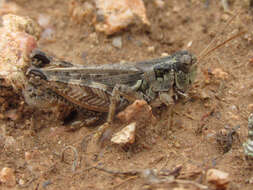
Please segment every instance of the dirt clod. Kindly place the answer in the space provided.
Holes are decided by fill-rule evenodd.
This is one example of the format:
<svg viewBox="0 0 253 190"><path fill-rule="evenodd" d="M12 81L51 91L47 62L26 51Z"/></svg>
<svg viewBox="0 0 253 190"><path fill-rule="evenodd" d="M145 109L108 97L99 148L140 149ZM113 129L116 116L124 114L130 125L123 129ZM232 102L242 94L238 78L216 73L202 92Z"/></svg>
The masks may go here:
<svg viewBox="0 0 253 190"><path fill-rule="evenodd" d="M212 183L216 185L216 189L223 189L225 190L227 187L230 181L229 176L229 174L225 172L215 169L209 169L207 172L206 176L207 182Z"/></svg>

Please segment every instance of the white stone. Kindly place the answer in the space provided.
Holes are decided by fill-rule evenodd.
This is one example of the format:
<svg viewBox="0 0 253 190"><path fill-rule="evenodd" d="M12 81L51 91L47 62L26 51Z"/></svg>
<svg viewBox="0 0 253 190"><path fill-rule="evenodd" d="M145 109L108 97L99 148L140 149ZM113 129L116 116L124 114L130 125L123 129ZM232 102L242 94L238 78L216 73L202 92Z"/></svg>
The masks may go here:
<svg viewBox="0 0 253 190"><path fill-rule="evenodd" d="M165 57L170 55L169 54L165 52L161 54L161 57Z"/></svg>
<svg viewBox="0 0 253 190"><path fill-rule="evenodd" d="M130 143L130 144L134 143L135 139L136 123L134 122L130 124L123 128L122 130L112 136L114 137L111 138L111 142L115 143L116 144L126 144Z"/></svg>
<svg viewBox="0 0 253 190"><path fill-rule="evenodd" d="M152 54L155 50L155 47L153 46L149 46L147 50L149 51L147 52L152 52Z"/></svg>
<svg viewBox="0 0 253 190"><path fill-rule="evenodd" d="M38 17L38 23L41 27L45 28L49 27L50 23L50 16L45 14L40 14Z"/></svg>
<svg viewBox="0 0 253 190"><path fill-rule="evenodd" d="M114 37L112 41L112 45L115 47L120 49L121 47L122 49L122 39L119 35L118 37Z"/></svg>

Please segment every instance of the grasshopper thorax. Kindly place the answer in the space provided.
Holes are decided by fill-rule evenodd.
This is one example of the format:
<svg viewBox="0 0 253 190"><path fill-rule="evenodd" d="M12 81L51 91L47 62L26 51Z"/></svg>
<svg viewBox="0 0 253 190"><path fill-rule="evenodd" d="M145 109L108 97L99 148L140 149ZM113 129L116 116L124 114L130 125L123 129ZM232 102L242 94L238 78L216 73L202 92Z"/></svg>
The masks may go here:
<svg viewBox="0 0 253 190"><path fill-rule="evenodd" d="M186 92L187 90L194 81L196 74L197 67L196 66L197 59L194 55L187 51L179 51L168 57L168 61L165 61L161 63L154 66L154 73L155 71L156 78L163 78L165 83L166 79L170 84L170 87L172 87L176 90L182 92Z"/></svg>

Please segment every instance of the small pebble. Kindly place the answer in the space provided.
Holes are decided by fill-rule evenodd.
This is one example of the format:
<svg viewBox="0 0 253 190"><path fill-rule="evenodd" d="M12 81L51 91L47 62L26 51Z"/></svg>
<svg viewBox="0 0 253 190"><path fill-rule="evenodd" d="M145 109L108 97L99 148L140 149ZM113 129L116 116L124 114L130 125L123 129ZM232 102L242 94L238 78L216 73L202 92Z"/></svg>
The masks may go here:
<svg viewBox="0 0 253 190"><path fill-rule="evenodd" d="M147 51L153 53L155 51L155 47L153 46L149 46L147 50L149 50Z"/></svg>
<svg viewBox="0 0 253 190"><path fill-rule="evenodd" d="M6 167L5 167L1 170L0 175L0 182L5 184L10 187L11 187L15 186L16 182L16 178L14 172L14 170L10 168Z"/></svg>
<svg viewBox="0 0 253 190"><path fill-rule="evenodd" d="M165 4L166 3L162 0L155 0L154 2L158 8L163 8Z"/></svg>
<svg viewBox="0 0 253 190"><path fill-rule="evenodd" d="M222 21L226 21L231 17L227 14L223 14L221 17Z"/></svg>
<svg viewBox="0 0 253 190"><path fill-rule="evenodd" d="M137 20L141 21L144 25L150 25L150 23L147 17L146 12L145 4L144 4L143 0L123 0L119 1L115 0L96 0L95 2L97 10L96 20L95 25L95 29L100 32L104 32L106 35L110 35L118 32L123 29L127 28L130 25L136 23L136 19Z"/></svg>
<svg viewBox="0 0 253 190"><path fill-rule="evenodd" d="M128 62L126 60L122 60L121 59L120 64L124 64Z"/></svg>
<svg viewBox="0 0 253 190"><path fill-rule="evenodd" d="M174 145L176 148L180 148L181 146L179 142L175 142Z"/></svg>
<svg viewBox="0 0 253 190"><path fill-rule="evenodd" d="M38 23L41 27L46 28L50 25L50 16L49 15L41 14L40 14L38 18Z"/></svg>
<svg viewBox="0 0 253 190"><path fill-rule="evenodd" d="M25 161L28 162L32 159L32 155L31 152L25 152Z"/></svg>
<svg viewBox="0 0 253 190"><path fill-rule="evenodd" d="M188 42L187 46L189 49L192 45L193 41L189 41L191 42Z"/></svg>
<svg viewBox="0 0 253 190"><path fill-rule="evenodd" d="M229 184L230 180L229 178L229 174L225 172L215 169L209 169L207 172L206 176L207 182L214 184L216 187L216 189L226 189L228 184Z"/></svg>
<svg viewBox="0 0 253 190"><path fill-rule="evenodd" d="M253 104L249 104L247 107L248 111L253 112Z"/></svg>
<svg viewBox="0 0 253 190"><path fill-rule="evenodd" d="M25 184L25 181L23 179L19 179L18 183L20 184L18 185L22 185L21 186Z"/></svg>
<svg viewBox="0 0 253 190"><path fill-rule="evenodd" d="M235 105L231 105L230 108L232 111L237 111L237 107Z"/></svg>
<svg viewBox="0 0 253 190"><path fill-rule="evenodd" d="M163 57L169 56L169 54L165 52L160 55Z"/></svg>
<svg viewBox="0 0 253 190"><path fill-rule="evenodd" d="M120 49L122 48L122 39L120 36L118 37L113 38L112 43L113 46Z"/></svg>
<svg viewBox="0 0 253 190"><path fill-rule="evenodd" d="M228 79L228 75L229 77L228 73L224 72L221 68L215 68L212 72L212 73L216 79L219 79L224 80Z"/></svg>

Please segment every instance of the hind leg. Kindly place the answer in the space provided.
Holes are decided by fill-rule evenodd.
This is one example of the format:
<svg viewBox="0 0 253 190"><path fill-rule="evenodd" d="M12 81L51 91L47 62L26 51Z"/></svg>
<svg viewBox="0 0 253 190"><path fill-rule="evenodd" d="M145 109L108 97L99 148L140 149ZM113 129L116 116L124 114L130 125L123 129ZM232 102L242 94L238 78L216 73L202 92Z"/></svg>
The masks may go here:
<svg viewBox="0 0 253 190"><path fill-rule="evenodd" d="M77 117L75 121L71 122L70 126L70 130L72 130L72 131L80 129L82 127L92 127L97 126L103 122L104 122L105 116L105 114L103 113L95 112L84 109L77 109ZM70 118L68 117L68 119L72 119Z"/></svg>

